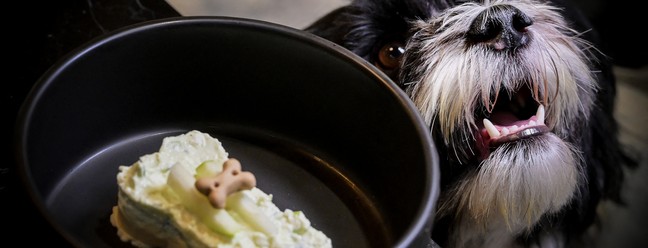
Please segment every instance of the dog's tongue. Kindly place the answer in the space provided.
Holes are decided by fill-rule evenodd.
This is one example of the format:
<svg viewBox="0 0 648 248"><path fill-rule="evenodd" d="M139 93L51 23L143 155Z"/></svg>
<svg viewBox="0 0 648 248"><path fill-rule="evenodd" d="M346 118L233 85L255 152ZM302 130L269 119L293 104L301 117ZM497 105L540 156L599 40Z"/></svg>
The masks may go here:
<svg viewBox="0 0 648 248"><path fill-rule="evenodd" d="M521 120L514 116L512 112L504 111L494 112L489 119L483 119L483 126L480 131L482 141L486 149L508 142L512 142L524 138L529 137L548 132L549 128L544 124L545 114L544 106L540 105L535 115L526 120Z"/></svg>

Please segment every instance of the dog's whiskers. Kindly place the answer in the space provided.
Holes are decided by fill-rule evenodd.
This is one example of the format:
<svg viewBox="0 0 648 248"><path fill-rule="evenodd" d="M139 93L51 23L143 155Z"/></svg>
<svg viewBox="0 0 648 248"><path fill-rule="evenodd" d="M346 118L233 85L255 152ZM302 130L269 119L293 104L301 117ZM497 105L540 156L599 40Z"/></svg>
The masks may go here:
<svg viewBox="0 0 648 248"><path fill-rule="evenodd" d="M579 105L578 91L568 87L562 87L561 84L569 85L591 91L593 81L588 71L582 72L588 66L581 62L583 57L578 55L579 46L568 43L570 40L565 39L560 46L555 46L545 38L536 37L533 43L517 53L528 52L530 56L516 56L509 58L505 55L499 55L487 49L466 45L458 45L454 42L442 42L443 34L433 33L419 34L423 43L430 47L411 47L407 50L416 49L428 51L420 55L422 61L428 61L427 65L419 67L424 71L414 73L422 76L419 80L413 80L407 83L409 92L428 123L433 119L438 119L446 142L450 143L449 135L456 130L474 127L475 123L471 116L475 108L475 102L467 99L473 99L479 94L488 112L492 111L499 97L500 87L504 87L510 91L516 91L523 84L528 84L533 90L534 99L548 107L560 97L560 107L554 111L548 111L556 118L547 118L552 121L560 121L562 112L571 112L574 105ZM518 75L529 75L530 82L524 82L524 78ZM587 113L589 109L583 109L576 112ZM424 42L427 38L435 42ZM518 57L528 58L520 61ZM556 33L560 30L549 30ZM489 61L485 66L483 61ZM455 31L445 30L451 33Z"/></svg>

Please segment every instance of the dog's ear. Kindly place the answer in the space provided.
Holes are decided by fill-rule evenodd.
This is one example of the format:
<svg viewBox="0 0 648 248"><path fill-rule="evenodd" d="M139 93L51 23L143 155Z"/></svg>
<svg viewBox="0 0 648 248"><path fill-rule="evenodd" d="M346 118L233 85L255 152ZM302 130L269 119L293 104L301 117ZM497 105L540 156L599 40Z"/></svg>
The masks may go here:
<svg viewBox="0 0 648 248"><path fill-rule="evenodd" d="M342 44L344 41L344 37L349 31L351 27L350 16L352 10L352 6L344 6L336 9L330 12L310 25L305 28L304 30L338 44Z"/></svg>

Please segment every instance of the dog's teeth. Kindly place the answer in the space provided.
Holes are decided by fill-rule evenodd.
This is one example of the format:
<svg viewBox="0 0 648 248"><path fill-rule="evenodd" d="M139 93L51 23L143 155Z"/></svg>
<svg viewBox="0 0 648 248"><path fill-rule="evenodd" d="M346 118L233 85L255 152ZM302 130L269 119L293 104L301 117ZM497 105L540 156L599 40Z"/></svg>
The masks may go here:
<svg viewBox="0 0 648 248"><path fill-rule="evenodd" d="M508 135L510 132L508 128L502 128L501 132L503 136L504 135Z"/></svg>
<svg viewBox="0 0 648 248"><path fill-rule="evenodd" d="M544 124L545 116L545 110L543 105L539 105L536 115L537 119L537 124Z"/></svg>
<svg viewBox="0 0 648 248"><path fill-rule="evenodd" d="M500 136L500 133L492 123L487 119L483 119L483 123L488 133L491 138L496 138Z"/></svg>
<svg viewBox="0 0 648 248"><path fill-rule="evenodd" d="M535 121L531 120L530 122L529 120L529 126L535 126L537 123Z"/></svg>
<svg viewBox="0 0 648 248"><path fill-rule="evenodd" d="M517 131L519 127L516 125L514 125L510 127L510 131L513 132Z"/></svg>

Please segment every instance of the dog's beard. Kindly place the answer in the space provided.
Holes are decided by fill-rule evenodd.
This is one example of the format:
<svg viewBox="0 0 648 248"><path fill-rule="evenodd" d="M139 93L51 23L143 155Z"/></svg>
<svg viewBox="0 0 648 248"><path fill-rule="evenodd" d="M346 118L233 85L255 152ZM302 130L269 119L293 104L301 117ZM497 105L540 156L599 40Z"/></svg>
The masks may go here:
<svg viewBox="0 0 648 248"><path fill-rule="evenodd" d="M407 45L402 68L401 81L426 122L437 130L433 130L458 163L475 168L443 194L440 203L440 216L453 215L466 225L457 229L472 225L484 227L475 230L489 232L487 225L500 225L510 235L516 236L531 230L542 216L557 211L577 194L578 184L583 180L579 147L580 133L587 125L596 88L594 78L585 53L590 46L568 27L555 8L532 1L486 1L486 4L468 3L452 8L429 20L416 22L414 35ZM550 132L491 147L481 138L482 118L487 118L503 100L498 98L510 97L513 102L518 93L525 90L530 92L533 104L546 107L544 122ZM525 29L530 40L523 46L511 51L496 51L484 44L465 42L467 31L479 15L494 5L513 6L533 19L534 23ZM467 164L477 160L478 164Z"/></svg>
<svg viewBox="0 0 648 248"><path fill-rule="evenodd" d="M576 194L577 184L584 179L580 165L582 161L576 148L565 142L553 134L548 133L543 135L529 138L513 143L508 143L501 146L493 152L479 165L479 169L471 172L446 195L447 199L443 199L440 209L441 214L445 215L444 211L455 211L455 214L469 218L461 221L470 221L479 228L496 219L502 220L509 230L523 230L537 222L545 214L558 211L563 205Z"/></svg>

